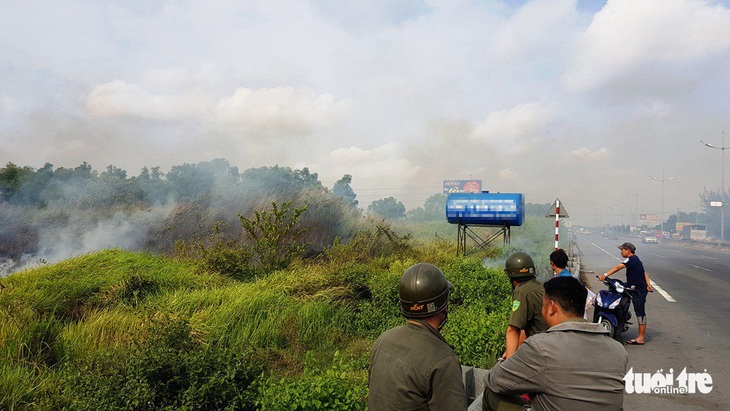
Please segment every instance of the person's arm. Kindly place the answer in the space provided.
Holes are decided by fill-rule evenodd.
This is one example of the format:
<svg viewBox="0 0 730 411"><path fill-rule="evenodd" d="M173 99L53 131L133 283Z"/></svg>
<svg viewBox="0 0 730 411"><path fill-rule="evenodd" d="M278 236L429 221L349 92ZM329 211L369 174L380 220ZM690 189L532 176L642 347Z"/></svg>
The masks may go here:
<svg viewBox="0 0 730 411"><path fill-rule="evenodd" d="M497 363L489 372L485 380L485 387L494 392L500 394L519 394L544 391L546 382L545 375L547 368L544 363L544 359L533 338L529 338L519 348L515 354L508 359Z"/></svg>
<svg viewBox="0 0 730 411"><path fill-rule="evenodd" d="M520 333L520 337L518 343L518 347L524 342L527 337L526 334L526 332L523 328Z"/></svg>
<svg viewBox="0 0 730 411"><path fill-rule="evenodd" d="M429 410L450 410L467 411L467 405L466 396L462 379L462 375L461 368L456 357L452 356L444 359L436 364L433 370L431 381L431 385L432 395L428 402Z"/></svg>
<svg viewBox="0 0 730 411"><path fill-rule="evenodd" d="M510 358L516 351L520 343L521 329L516 327L512 325L508 325L506 336L506 349L504 355L501 357L504 359Z"/></svg>
<svg viewBox="0 0 730 411"><path fill-rule="evenodd" d="M647 290L648 292L652 292L654 291L651 285L651 281L650 280L647 272L645 270L644 274L645 278L645 281L647 285Z"/></svg>
<svg viewBox="0 0 730 411"><path fill-rule="evenodd" d="M604 281L607 277L616 272L617 272L626 267L624 263L619 263L619 264L612 268L602 275L597 278L601 281Z"/></svg>

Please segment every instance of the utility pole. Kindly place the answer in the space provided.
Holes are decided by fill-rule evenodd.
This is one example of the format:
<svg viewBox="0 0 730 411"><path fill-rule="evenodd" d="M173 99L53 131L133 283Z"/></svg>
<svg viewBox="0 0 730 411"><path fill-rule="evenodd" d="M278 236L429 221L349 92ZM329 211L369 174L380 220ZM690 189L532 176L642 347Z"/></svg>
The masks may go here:
<svg viewBox="0 0 730 411"><path fill-rule="evenodd" d="M621 204L621 228L620 232L622 236L624 233L623 229L624 223L624 205L628 203L628 200L618 200L617 202Z"/></svg>
<svg viewBox="0 0 730 411"><path fill-rule="evenodd" d="M661 235L663 241L664 235L664 183L673 179L675 177L671 177L667 179L664 179L664 170L662 170L662 177L661 179L655 178L657 177L650 176L653 180L662 182L661 183L662 190L661 211Z"/></svg>
<svg viewBox="0 0 730 411"><path fill-rule="evenodd" d="M638 186L635 191L628 194L630 195L634 195L636 200L635 201L634 225L635 229L637 227L638 209L638 196L644 194L643 192L639 192Z"/></svg>
<svg viewBox="0 0 730 411"><path fill-rule="evenodd" d="M720 147L714 146L701 140L704 145L710 148L717 149L721 150L722 154L722 165L721 192L720 196L721 222L721 234L720 241L723 242L725 241L724 232L724 212L725 206L724 197L725 191L724 178L725 174L724 169L724 150L729 147L725 147L724 130L722 133L722 146Z"/></svg>

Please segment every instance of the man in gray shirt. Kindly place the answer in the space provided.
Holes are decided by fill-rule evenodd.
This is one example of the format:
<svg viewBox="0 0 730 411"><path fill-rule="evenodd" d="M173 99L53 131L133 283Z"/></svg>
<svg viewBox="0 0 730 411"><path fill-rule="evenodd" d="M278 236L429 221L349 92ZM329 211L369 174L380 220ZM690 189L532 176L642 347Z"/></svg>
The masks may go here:
<svg viewBox="0 0 730 411"><path fill-rule="evenodd" d="M544 284L545 291L542 303L542 315L550 328L545 332L529 337L510 358L496 364L485 377L485 390L482 410L486 411L522 410L526 400L519 394L529 394L532 400L532 411L553 410L623 410L624 378L627 371L628 357L626 350L621 344L608 336L608 332L600 324L590 323L583 319L587 291L579 281L571 277L556 277Z"/></svg>

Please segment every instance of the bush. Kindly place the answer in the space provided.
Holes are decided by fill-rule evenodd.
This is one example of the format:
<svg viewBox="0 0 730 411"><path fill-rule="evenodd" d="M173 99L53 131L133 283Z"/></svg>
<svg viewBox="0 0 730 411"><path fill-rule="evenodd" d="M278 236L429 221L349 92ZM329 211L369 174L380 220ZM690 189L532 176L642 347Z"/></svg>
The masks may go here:
<svg viewBox="0 0 730 411"><path fill-rule="evenodd" d="M106 353L80 366L75 373L69 375L68 387L73 387L73 408L81 410L103 409L108 410L253 410L255 387L254 382L263 369L253 360L251 355L212 345L208 346L199 344L192 334L190 325L186 320L173 318L161 322L154 327L151 334L154 338L146 345L130 352Z"/></svg>
<svg viewBox="0 0 730 411"><path fill-rule="evenodd" d="M494 365L498 357L503 353L505 345L505 332L507 327L508 311L503 310L488 312L477 306L455 308L449 315L449 321L442 331L447 342L453 346L461 364L481 368L489 368Z"/></svg>
<svg viewBox="0 0 730 411"><path fill-rule="evenodd" d="M254 218L247 218L240 214L238 216L245 233L252 245L253 253L260 268L266 273L285 268L295 259L301 257L307 245L300 242L300 238L305 229L298 227L298 222L306 207L292 209L290 201L284 203L279 207L272 201L272 211L263 211L253 210Z"/></svg>
<svg viewBox="0 0 730 411"><path fill-rule="evenodd" d="M225 225L222 221L218 221L213 228L209 237L204 241L199 239L197 235L193 236L191 240L185 241L181 240L176 242L173 252L173 256L198 263L205 269L214 272L242 281L254 280L259 272L253 265L253 251L238 239L231 239L224 234Z"/></svg>
<svg viewBox="0 0 730 411"><path fill-rule="evenodd" d="M512 291L507 278L502 270L485 268L477 258L464 257L453 260L444 267L446 275L454 285L449 320L443 332L445 339L453 345L462 364L489 369L493 365L498 355L501 355L504 349L504 343Z"/></svg>
<svg viewBox="0 0 730 411"><path fill-rule="evenodd" d="M403 319L399 309L399 303L398 286L400 277L405 270L399 264L387 271L374 268L371 264L367 273L366 282L370 297L357 302L354 310L352 320L346 327L350 327L351 332L370 339L374 339L387 330L402 323Z"/></svg>
<svg viewBox="0 0 730 411"><path fill-rule="evenodd" d="M390 225L383 223L376 223L369 229L362 230L356 233L348 243L344 243L337 237L331 247L324 252L322 259L332 265L344 265L352 262L367 263L380 259L387 262L399 258L408 258L417 255L412 244L410 235L400 235L393 230Z"/></svg>
<svg viewBox="0 0 730 411"><path fill-rule="evenodd" d="M256 402L257 409L263 411L298 411L321 410L366 410L367 387L364 373L350 373L340 354L336 353L332 366L326 370L311 364L306 367L303 376L271 377L259 387L259 398ZM310 356L308 362L313 362Z"/></svg>
<svg viewBox="0 0 730 411"><path fill-rule="evenodd" d="M512 289L507 277L501 269L485 268L479 259L471 257L462 257L451 261L442 268L448 278L454 285L452 296L452 305L458 305L479 306L485 313L505 310L509 307Z"/></svg>

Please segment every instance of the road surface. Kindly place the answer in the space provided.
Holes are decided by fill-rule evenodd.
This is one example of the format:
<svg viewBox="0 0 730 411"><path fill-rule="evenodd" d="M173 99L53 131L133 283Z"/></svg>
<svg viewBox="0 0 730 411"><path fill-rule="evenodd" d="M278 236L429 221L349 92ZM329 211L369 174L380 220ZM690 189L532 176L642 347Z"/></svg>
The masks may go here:
<svg viewBox="0 0 730 411"><path fill-rule="evenodd" d="M706 373L712 378L711 391L706 394L699 392L685 394L671 393L625 394L624 405L625 410L701 410L730 409L730 253L709 249L691 248L671 243L642 244L640 239L627 237L611 240L598 234L577 236L577 243L583 254L581 269L591 280L590 286L594 292L604 288L595 278L620 262L621 256L617 246L625 241L632 241L637 247L636 254L640 257L657 291L649 294L647 301L647 343L643 346L626 346L629 356L629 366L635 373L668 374L672 369L673 386L678 389L679 383L675 380L685 368L689 374ZM634 317L632 328L623 335L626 341L638 334ZM625 281L625 269L612 276ZM705 378L703 374L696 378Z"/></svg>

